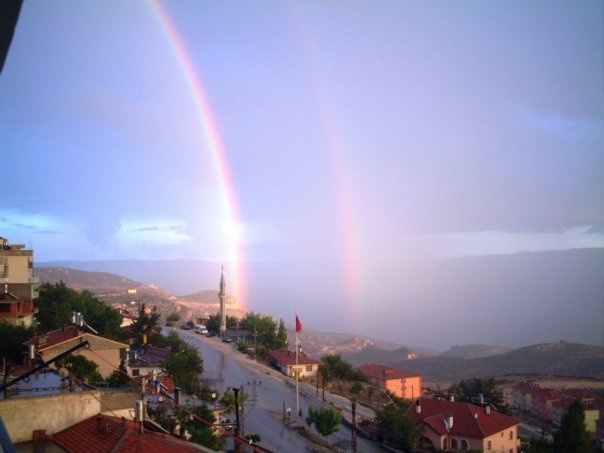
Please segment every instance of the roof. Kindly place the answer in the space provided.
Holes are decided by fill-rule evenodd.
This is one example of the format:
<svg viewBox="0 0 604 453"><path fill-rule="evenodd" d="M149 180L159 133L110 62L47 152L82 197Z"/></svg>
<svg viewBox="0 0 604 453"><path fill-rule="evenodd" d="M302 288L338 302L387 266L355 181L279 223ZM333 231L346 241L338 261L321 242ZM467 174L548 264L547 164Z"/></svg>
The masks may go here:
<svg viewBox="0 0 604 453"><path fill-rule="evenodd" d="M170 398L174 398L173 397L175 386L174 380L170 377L161 375L155 377L156 380L159 380L160 386L160 393L161 393ZM146 390L147 394L155 394L157 389L156 382L152 381L149 379L146 384ZM129 377L140 388L143 376Z"/></svg>
<svg viewBox="0 0 604 453"><path fill-rule="evenodd" d="M515 419L492 410L488 413L484 408L470 403L431 399L417 400L422 411L418 414L416 409L417 403L409 408L409 415L417 422L422 422L441 435L447 434L447 430L444 422L447 417L453 416L453 426L448 432L455 435L478 439L483 439L506 429L510 429L520 423Z"/></svg>
<svg viewBox="0 0 604 453"><path fill-rule="evenodd" d="M312 358L303 352L299 353L297 363L296 360L296 355L295 351L291 351L287 349L277 349L279 350L274 350L269 353L269 356L279 363L285 365L296 365L296 363L299 365L317 365L321 363L320 361Z"/></svg>
<svg viewBox="0 0 604 453"><path fill-rule="evenodd" d="M60 447L69 452L75 452L84 450L88 453L127 452L138 451L164 453L211 451L195 444L178 439L168 434L151 431L145 428L141 434L139 423L122 418L98 414L73 425L51 436L50 440Z"/></svg>
<svg viewBox="0 0 604 453"><path fill-rule="evenodd" d="M64 327L33 338L24 343L27 346L33 344L38 351L42 352L64 343L71 342L75 339L81 339L94 338L108 344L113 344L112 346L116 348L126 348L128 345L96 335L93 335L90 330L86 330L87 326L80 330L74 325L65 325Z"/></svg>
<svg viewBox="0 0 604 453"><path fill-rule="evenodd" d="M392 380L405 379L417 377L421 377L421 374L396 369L381 365L375 364L367 363L363 366L356 369L362 373L369 378L380 380Z"/></svg>
<svg viewBox="0 0 604 453"><path fill-rule="evenodd" d="M128 357L128 364L132 367L157 367L167 360L170 353L168 349L158 347L147 344L139 348L131 348Z"/></svg>

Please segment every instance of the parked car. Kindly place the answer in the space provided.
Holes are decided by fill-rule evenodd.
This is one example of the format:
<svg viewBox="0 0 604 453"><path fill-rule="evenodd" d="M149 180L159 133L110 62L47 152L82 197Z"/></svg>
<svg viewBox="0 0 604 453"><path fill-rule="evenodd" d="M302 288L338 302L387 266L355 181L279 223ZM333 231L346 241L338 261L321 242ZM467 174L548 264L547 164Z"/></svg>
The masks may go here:
<svg viewBox="0 0 604 453"><path fill-rule="evenodd" d="M205 325L200 325L196 327L195 331L197 334L208 335L208 330Z"/></svg>

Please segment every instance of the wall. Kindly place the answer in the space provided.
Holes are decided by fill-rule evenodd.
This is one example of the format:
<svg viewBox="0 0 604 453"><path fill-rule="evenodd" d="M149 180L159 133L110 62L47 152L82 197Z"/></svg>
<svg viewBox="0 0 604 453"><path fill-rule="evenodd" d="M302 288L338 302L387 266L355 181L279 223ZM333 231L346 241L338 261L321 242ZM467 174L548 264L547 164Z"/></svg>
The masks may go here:
<svg viewBox="0 0 604 453"><path fill-rule="evenodd" d="M80 392L46 396L9 399L0 401L0 416L3 420L13 443L28 441L32 440L32 434L34 430L46 430L50 434L60 431L86 418L93 416L101 411L100 392Z"/></svg>
<svg viewBox="0 0 604 453"><path fill-rule="evenodd" d="M101 412L106 412L112 415L127 416L133 411L136 399L141 397L133 391L87 391L35 397L7 399L0 401L0 417L3 421L13 443L32 441L33 430L45 430L48 435L58 432L72 425Z"/></svg>

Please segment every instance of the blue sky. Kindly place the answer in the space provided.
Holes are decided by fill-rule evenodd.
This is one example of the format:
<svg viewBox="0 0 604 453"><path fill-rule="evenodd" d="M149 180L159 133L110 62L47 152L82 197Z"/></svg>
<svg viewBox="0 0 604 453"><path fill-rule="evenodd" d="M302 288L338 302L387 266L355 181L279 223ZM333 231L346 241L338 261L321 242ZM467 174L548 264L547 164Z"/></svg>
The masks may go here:
<svg viewBox="0 0 604 453"><path fill-rule="evenodd" d="M196 258L223 262L233 258L228 251L236 241L240 260L321 263L326 272L333 272L344 286L383 265L414 259L604 246L604 126L603 9L601 1L492 1L431 2L415 1L163 1L160 6L171 18L209 102L224 145L233 196L226 198L182 68L150 1L56 1L25 1L0 83L0 130L5 188L0 199L0 236L34 247L37 261L145 258ZM232 204L236 217L225 216L224 203Z"/></svg>

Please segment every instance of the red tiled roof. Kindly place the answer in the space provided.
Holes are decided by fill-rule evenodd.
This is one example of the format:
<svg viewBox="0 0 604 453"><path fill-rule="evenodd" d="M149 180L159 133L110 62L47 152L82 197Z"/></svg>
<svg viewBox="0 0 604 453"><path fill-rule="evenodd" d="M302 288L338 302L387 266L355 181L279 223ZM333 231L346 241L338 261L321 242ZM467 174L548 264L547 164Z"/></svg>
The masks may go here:
<svg viewBox="0 0 604 453"><path fill-rule="evenodd" d="M78 338L82 338L90 335L116 344L122 344L112 340L93 334L94 331L86 326L84 328L80 329L73 325L65 325L63 328L52 331L45 334L34 337L23 344L27 346L33 344L38 351L43 351L59 344ZM128 345L123 344L124 347Z"/></svg>
<svg viewBox="0 0 604 453"><path fill-rule="evenodd" d="M77 452L84 451L88 453L129 452L138 451L163 453L192 452L204 451L199 446L176 438L166 434L153 432L146 430L140 431L140 424L123 418L106 416L98 414L73 425L60 432L50 436L50 440L68 452Z"/></svg>
<svg viewBox="0 0 604 453"><path fill-rule="evenodd" d="M295 351L291 351L286 349L280 349L278 350L274 350L269 353L269 356L279 363L286 365L296 365L296 355ZM320 361L312 358L303 352L298 354L298 365L317 365L321 363Z"/></svg>
<svg viewBox="0 0 604 453"><path fill-rule="evenodd" d="M356 369L362 373L366 376L373 379L380 380L392 380L405 379L415 377L420 377L419 373L414 373L396 369L381 365L375 364L367 363L363 366Z"/></svg>
<svg viewBox="0 0 604 453"><path fill-rule="evenodd" d="M165 394L170 396L174 394L175 384L173 379L167 376L160 375L155 378L160 380L160 391ZM151 382L150 378L146 385L147 393L151 394L155 394L157 389L156 388L155 382ZM130 379L135 382L137 386L141 385L142 376L137 376Z"/></svg>
<svg viewBox="0 0 604 453"><path fill-rule="evenodd" d="M31 344L35 345L39 349L44 349L77 337L83 336L84 332L79 330L73 325L67 325L62 328L32 338L23 344L28 346Z"/></svg>
<svg viewBox="0 0 604 453"><path fill-rule="evenodd" d="M492 410L488 414L483 407L463 402L454 402L445 400L427 399L420 399L421 413L416 413L416 405L412 405L409 410L410 416L417 422L422 422L441 435L447 432L444 421L449 415L453 416L453 426L449 432L456 435L479 439L487 437L506 429L512 428L519 423L515 419Z"/></svg>

